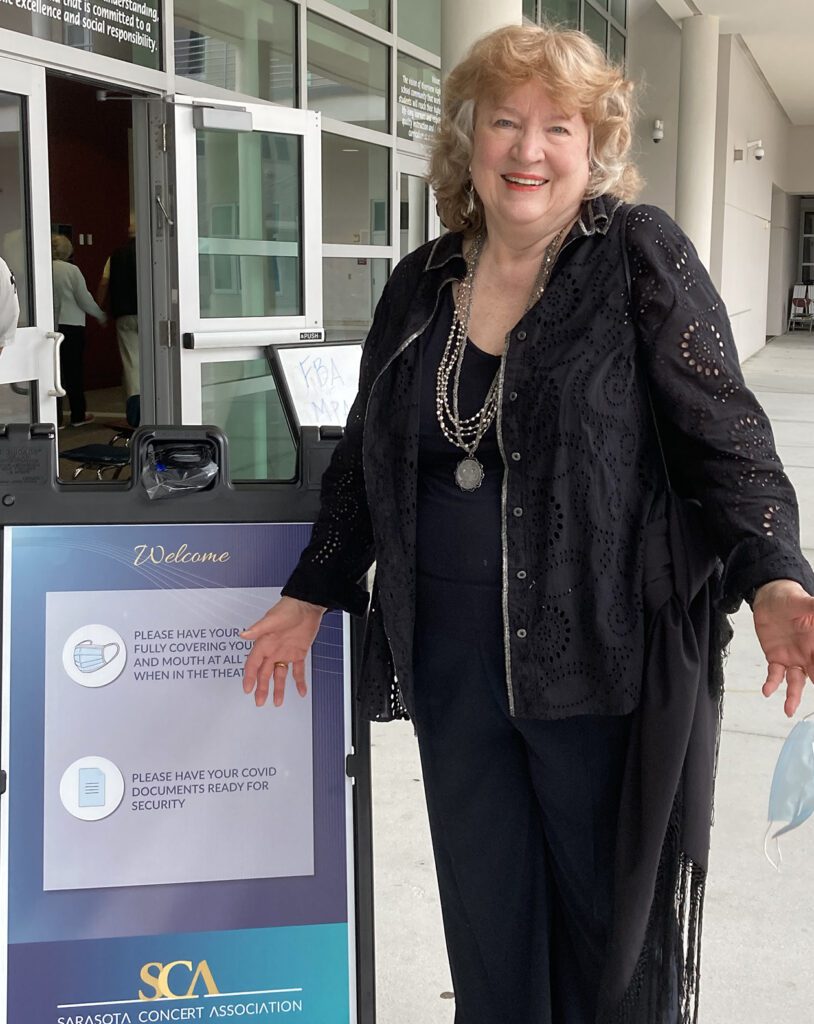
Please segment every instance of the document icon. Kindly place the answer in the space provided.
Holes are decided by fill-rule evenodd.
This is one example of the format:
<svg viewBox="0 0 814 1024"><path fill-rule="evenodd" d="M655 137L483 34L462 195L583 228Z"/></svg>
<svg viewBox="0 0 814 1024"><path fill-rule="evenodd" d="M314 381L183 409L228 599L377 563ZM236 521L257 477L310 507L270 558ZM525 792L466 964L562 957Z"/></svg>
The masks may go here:
<svg viewBox="0 0 814 1024"><path fill-rule="evenodd" d="M78 807L104 807L106 800L106 779L105 774L100 768L94 767L79 768L78 777L79 788L78 801Z"/></svg>

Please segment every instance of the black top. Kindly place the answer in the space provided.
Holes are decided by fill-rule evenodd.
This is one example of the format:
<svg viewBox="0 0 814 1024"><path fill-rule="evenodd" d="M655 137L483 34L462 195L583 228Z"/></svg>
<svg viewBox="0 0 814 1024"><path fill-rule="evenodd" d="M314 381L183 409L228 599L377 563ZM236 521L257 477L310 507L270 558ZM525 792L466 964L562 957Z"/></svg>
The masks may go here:
<svg viewBox="0 0 814 1024"><path fill-rule="evenodd" d="M110 259L110 279L109 288L111 315L115 318L130 315L138 315L136 242L134 237L124 245L114 251Z"/></svg>
<svg viewBox="0 0 814 1024"><path fill-rule="evenodd" d="M417 570L421 574L458 582L501 583L500 494L503 466L498 446L495 421L489 427L474 454L486 472L481 487L471 492L462 491L455 482L455 468L466 454L443 435L436 415L436 375L452 323L453 305L451 288L447 287L438 305L436 316L421 338L421 404L418 462L417 521ZM500 357L485 352L468 340L461 372L459 398L461 416L468 417L480 409L500 365Z"/></svg>

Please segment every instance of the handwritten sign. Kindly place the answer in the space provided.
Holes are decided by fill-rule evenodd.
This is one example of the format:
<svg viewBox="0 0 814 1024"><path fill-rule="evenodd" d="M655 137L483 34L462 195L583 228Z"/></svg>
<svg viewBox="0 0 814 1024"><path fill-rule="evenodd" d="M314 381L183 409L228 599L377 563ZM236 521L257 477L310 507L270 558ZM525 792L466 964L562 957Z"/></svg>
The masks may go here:
<svg viewBox="0 0 814 1024"><path fill-rule="evenodd" d="M357 393L362 349L361 343L347 344L323 344L279 347L276 351L294 411L301 426L345 425L350 407Z"/></svg>

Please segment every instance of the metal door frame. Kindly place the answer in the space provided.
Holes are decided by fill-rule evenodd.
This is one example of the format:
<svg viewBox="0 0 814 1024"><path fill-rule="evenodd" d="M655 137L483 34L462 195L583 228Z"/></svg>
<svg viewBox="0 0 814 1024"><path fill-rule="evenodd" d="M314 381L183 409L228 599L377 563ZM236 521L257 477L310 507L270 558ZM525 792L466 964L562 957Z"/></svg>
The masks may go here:
<svg viewBox="0 0 814 1024"><path fill-rule="evenodd" d="M155 215L167 225L167 213L173 221L177 291L172 297L174 332L180 338L194 338L194 348L185 348L172 336L167 344L176 352L179 406L175 419L191 425L202 423L201 368L203 363L240 361L264 357L267 344L276 340L297 340L301 332L322 330L322 267L321 116L317 112L258 103L214 103L196 97L175 96L173 113L174 151L174 204ZM198 217L196 147L197 133L192 120L196 107L250 114L252 121L252 131L295 135L301 138L301 255L303 314L295 316L201 318L198 271Z"/></svg>
<svg viewBox="0 0 814 1024"><path fill-rule="evenodd" d="M0 57L0 91L23 97L22 133L24 141L24 171L22 185L25 197L26 231L26 285L33 297L31 326L18 328L14 342L4 348L0 362L0 383L36 382L31 407L34 422L56 422L56 397L60 387L58 346L54 335L52 278L50 240L50 207L45 80L45 68L34 64Z"/></svg>

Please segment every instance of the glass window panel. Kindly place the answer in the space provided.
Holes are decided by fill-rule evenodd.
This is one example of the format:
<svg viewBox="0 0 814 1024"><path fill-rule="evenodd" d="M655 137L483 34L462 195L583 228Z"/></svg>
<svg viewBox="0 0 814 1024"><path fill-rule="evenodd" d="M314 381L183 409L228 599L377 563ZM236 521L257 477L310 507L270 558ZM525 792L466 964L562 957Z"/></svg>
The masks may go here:
<svg viewBox="0 0 814 1024"><path fill-rule="evenodd" d="M376 245L389 245L389 152L387 148L324 132L322 136L323 226L323 241L327 243Z"/></svg>
<svg viewBox="0 0 814 1024"><path fill-rule="evenodd" d="M296 6L285 0L174 0L175 61L177 73L207 84L257 97L283 105L293 106L297 104L296 80Z"/></svg>
<svg viewBox="0 0 814 1024"><path fill-rule="evenodd" d="M584 13L584 24L583 29L594 41L598 43L603 50L607 50L607 32L608 22L602 14L586 3Z"/></svg>
<svg viewBox="0 0 814 1024"><path fill-rule="evenodd" d="M388 105L388 49L385 45L366 38L360 34L309 12L307 21L308 51L308 108L321 111L325 116L378 131L389 131Z"/></svg>
<svg viewBox="0 0 814 1024"><path fill-rule="evenodd" d="M533 22L536 21L536 0L523 0L523 16Z"/></svg>
<svg viewBox="0 0 814 1024"><path fill-rule="evenodd" d="M814 234L814 212L806 212L804 215L804 221L803 234Z"/></svg>
<svg viewBox="0 0 814 1024"><path fill-rule="evenodd" d="M551 24L559 24L577 28L579 23L579 0L544 0L542 7L543 18Z"/></svg>
<svg viewBox="0 0 814 1024"><path fill-rule="evenodd" d="M201 317L285 316L302 314L301 277L301 249L300 138L292 135L256 132L198 131L197 136L198 239Z"/></svg>
<svg viewBox="0 0 814 1024"><path fill-rule="evenodd" d="M803 244L803 263L814 263L814 238L810 237L805 237Z"/></svg>
<svg viewBox="0 0 814 1024"><path fill-rule="evenodd" d="M440 55L441 31L441 21L440 17L441 3L437 0L400 0L398 7L398 36L431 52Z"/></svg>
<svg viewBox="0 0 814 1024"><path fill-rule="evenodd" d="M25 169L25 138L23 128L23 98L17 95L0 92L0 209L0 253L14 274L17 286L20 311L18 326L23 327L30 326L32 322L32 299L29 266L27 183Z"/></svg>
<svg viewBox="0 0 814 1024"><path fill-rule="evenodd" d="M0 28L22 33L37 39L47 40L90 53L117 59L142 67L156 69L162 68L162 7L158 0L142 0L129 4L114 0L105 3L55 2L33 2L29 0L5 1L0 6ZM70 66L70 58L66 57L65 62Z"/></svg>
<svg viewBox="0 0 814 1024"><path fill-rule="evenodd" d="M400 256L404 256L427 241L428 226L429 196L430 192L428 183L422 178L414 175L400 174Z"/></svg>
<svg viewBox="0 0 814 1024"><path fill-rule="evenodd" d="M611 4L610 7L612 16L622 25L626 26L626 16L627 0L611 0Z"/></svg>
<svg viewBox="0 0 814 1024"><path fill-rule="evenodd" d="M389 272L389 261L385 259L325 258L323 264L324 325L327 340L331 341L364 339L372 321L374 309L380 297Z"/></svg>
<svg viewBox="0 0 814 1024"><path fill-rule="evenodd" d="M32 422L32 399L35 392L36 382L32 381L0 384L0 423L17 423L28 424Z"/></svg>
<svg viewBox="0 0 814 1024"><path fill-rule="evenodd" d="M233 480L291 480L296 472L296 446L267 359L260 358L254 360L205 363L201 364L202 410L203 422L213 424L223 429L228 439L231 476Z"/></svg>
<svg viewBox="0 0 814 1024"><path fill-rule="evenodd" d="M390 0L328 0L333 4L346 11L385 30L389 30L390 25L389 16Z"/></svg>
<svg viewBox="0 0 814 1024"><path fill-rule="evenodd" d="M432 137L440 120L441 112L441 82L440 71L423 62L399 53L397 67L398 111L397 133L399 137L418 142L426 142Z"/></svg>
<svg viewBox="0 0 814 1024"><path fill-rule="evenodd" d="M610 40L609 57L615 64L623 65L625 58L625 49L626 41L625 36L614 27L610 26Z"/></svg>

